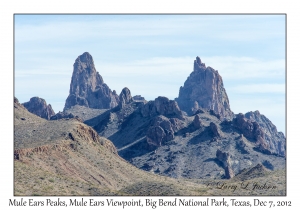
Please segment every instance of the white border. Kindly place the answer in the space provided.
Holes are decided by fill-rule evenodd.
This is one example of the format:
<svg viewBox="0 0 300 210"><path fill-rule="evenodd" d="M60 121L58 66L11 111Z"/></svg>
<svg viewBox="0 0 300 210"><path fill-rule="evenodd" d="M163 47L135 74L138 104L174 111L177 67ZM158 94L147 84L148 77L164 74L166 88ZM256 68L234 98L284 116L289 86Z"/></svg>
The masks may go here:
<svg viewBox="0 0 300 210"><path fill-rule="evenodd" d="M4 207L8 206L8 199L13 198L13 101L13 14L16 13L287 13L287 72L287 131L287 156L288 162L287 193L287 197L264 197L260 199L269 200L292 200L292 209L300 209L298 192L300 185L297 176L300 172L298 162L298 154L299 140L297 137L298 124L296 120L299 112L299 95L297 89L298 84L299 48L299 17L298 4L294 1L285 2L272 1L268 0L262 1L255 0L249 1L208 1L204 2L187 0L183 1L166 1L162 2L157 0L147 1L112 1L106 2L100 1L61 1L56 0L48 1L38 1L34 0L26 1L17 0L15 1L5 1L1 3L0 13L1 33L0 45L1 47L1 80L0 84L1 96L0 110L1 146L0 157L1 165L1 179L0 206ZM239 200L253 200L255 197L238 197ZM233 197L226 197L227 200Z"/></svg>

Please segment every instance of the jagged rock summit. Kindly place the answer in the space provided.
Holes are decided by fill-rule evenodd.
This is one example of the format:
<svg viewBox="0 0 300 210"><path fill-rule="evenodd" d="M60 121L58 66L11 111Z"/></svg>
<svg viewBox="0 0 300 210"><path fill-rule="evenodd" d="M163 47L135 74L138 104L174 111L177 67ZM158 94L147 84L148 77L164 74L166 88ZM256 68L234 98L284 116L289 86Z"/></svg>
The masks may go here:
<svg viewBox="0 0 300 210"><path fill-rule="evenodd" d="M69 95L66 101L64 109L65 110L73 106L78 105L96 109L108 109L116 107L119 103L119 97L116 92L111 90L104 82L102 77L96 70L93 60L92 56L87 52L85 52L76 59L74 65L73 73L71 81Z"/></svg>
<svg viewBox="0 0 300 210"><path fill-rule="evenodd" d="M44 99L37 97L32 97L29 102L26 102L22 104L28 111L40 117L45 119L50 120L51 117L55 115L55 113L52 108L51 104L47 105L46 101Z"/></svg>
<svg viewBox="0 0 300 210"><path fill-rule="evenodd" d="M123 88L120 94L119 99L119 105L121 108L125 105L132 102L133 100L133 98L132 98L130 90L126 87L124 88Z"/></svg>
<svg viewBox="0 0 300 210"><path fill-rule="evenodd" d="M194 70L187 79L184 84L185 85L180 87L179 94L178 98L174 99L178 102L178 104L181 110L185 111L189 114L195 113L199 108L203 108L209 110L214 110L222 118L226 118L233 119L233 114L230 109L229 100L224 87L223 83L222 78L217 71L210 67L206 67L204 63L202 63L198 55L194 61Z"/></svg>

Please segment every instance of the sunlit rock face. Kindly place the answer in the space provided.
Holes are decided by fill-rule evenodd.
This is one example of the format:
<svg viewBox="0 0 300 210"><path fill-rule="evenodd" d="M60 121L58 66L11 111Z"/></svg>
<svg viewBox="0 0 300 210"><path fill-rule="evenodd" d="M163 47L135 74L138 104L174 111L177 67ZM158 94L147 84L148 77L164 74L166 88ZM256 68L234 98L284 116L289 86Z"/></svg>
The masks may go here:
<svg viewBox="0 0 300 210"><path fill-rule="evenodd" d="M65 105L64 110L76 105L87 106L85 107L100 109L109 109L115 107L119 104L119 98L115 91L111 91L111 89L105 84L101 75L96 70L93 60L92 56L87 52L85 52L76 59L73 68L73 73L71 81L69 95L66 101Z"/></svg>
<svg viewBox="0 0 300 210"><path fill-rule="evenodd" d="M209 110L214 110L222 118L226 118L233 119L233 114L230 109L229 100L224 87L223 83L222 78L217 71L210 67L206 67L204 63L202 63L200 58L196 56L196 60L194 60L194 70L187 79L184 84L184 86L180 86L179 95L176 99L180 108L189 114L191 114L196 111L198 107L203 108Z"/></svg>
<svg viewBox="0 0 300 210"><path fill-rule="evenodd" d="M37 97L32 97L29 102L26 102L22 104L28 111L40 117L49 120L53 115L54 117L55 113L53 109L52 108L51 104L47 105L46 101L44 99Z"/></svg>

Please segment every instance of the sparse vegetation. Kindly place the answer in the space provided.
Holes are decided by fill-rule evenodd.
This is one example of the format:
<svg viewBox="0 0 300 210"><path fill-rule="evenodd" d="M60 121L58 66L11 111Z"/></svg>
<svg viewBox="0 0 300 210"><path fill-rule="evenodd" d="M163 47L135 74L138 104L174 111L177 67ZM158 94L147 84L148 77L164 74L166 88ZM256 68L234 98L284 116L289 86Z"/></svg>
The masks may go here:
<svg viewBox="0 0 300 210"><path fill-rule="evenodd" d="M27 123L15 119L15 153L14 170L14 195L18 196L23 195L37 196L54 195L78 195L82 196L105 195L151 195L155 196L160 195L248 195L280 195L285 194L285 171L279 171L271 172L262 177L255 177L250 181L262 183L275 184L279 187L274 190L266 192L262 190L252 191L245 191L239 190L234 192L227 189L217 189L214 187L208 187L204 180L182 179L175 179L140 170L120 157L118 155L115 148L110 141L96 135L91 135L94 131L89 127L76 120L71 120L47 121L31 115L24 110L18 107L18 112L20 116L28 119ZM71 132L75 140L67 139L61 134ZM233 184L237 184L242 181L238 177L227 182ZM75 142L81 145L76 150L71 146ZM34 134L28 135L33 128L36 130ZM52 138L46 138L51 133Z"/></svg>

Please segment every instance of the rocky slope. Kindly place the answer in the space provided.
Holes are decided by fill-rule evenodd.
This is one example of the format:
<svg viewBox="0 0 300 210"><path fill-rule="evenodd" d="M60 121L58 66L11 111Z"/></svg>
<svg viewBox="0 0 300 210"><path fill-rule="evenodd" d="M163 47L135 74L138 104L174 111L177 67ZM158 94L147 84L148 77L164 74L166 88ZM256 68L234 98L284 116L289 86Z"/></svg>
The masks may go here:
<svg viewBox="0 0 300 210"><path fill-rule="evenodd" d="M29 102L27 102L23 103L23 106L30 112L38 116L48 120L53 116L55 115L55 113L52 108L50 103L48 106L46 102L44 99L37 97L32 97Z"/></svg>
<svg viewBox="0 0 300 210"><path fill-rule="evenodd" d="M184 84L181 88L180 86L179 95L176 99L180 108L185 111L189 114L195 113L199 108L203 108L209 110L213 110L223 118L228 118L230 119L234 116L230 108L229 100L224 87L222 78L217 71L210 67L206 67L204 63L202 63L200 58L196 56L196 60L194 62L194 67L193 71L187 79Z"/></svg>
<svg viewBox="0 0 300 210"><path fill-rule="evenodd" d="M286 140L284 134L278 131L269 119L257 111L244 114L235 114L230 110L229 101L221 77L217 71L201 62L198 56L194 62L194 70L180 89L179 97L174 100L161 96L152 101L147 101L139 95L132 97L129 89L124 87L119 96L109 89L95 69L92 58L88 53L84 53L75 61L70 91L64 111L51 117L51 121L47 121L30 113L15 100L15 166L18 194L30 194L24 184L23 171L34 177L52 177L65 189L62 193L53 184L51 193L68 195L72 194L93 195L194 195L199 194L222 195L285 195ZM241 189L237 191L212 188L202 186L213 181L222 182L226 180L233 185L239 184L241 180L249 180L255 182L262 182L278 186L275 190L270 191ZM44 181L36 180L29 185L34 189L35 183L45 184ZM38 193L50 195L46 188ZM123 159L125 159L132 164L145 171L138 170ZM160 175L176 178L175 184L173 179L159 176ZM71 185L72 191L65 188ZM34 167L35 174L29 169ZM183 179L189 178L188 182ZM78 182L78 185L71 184Z"/></svg>
<svg viewBox="0 0 300 210"><path fill-rule="evenodd" d="M285 169L285 157L286 153L285 138L268 119L257 111L235 115L230 109L229 100L226 93L221 76L212 67L206 67L198 56L194 62L194 69L180 90L179 97L173 100L160 96L153 101L137 100L131 97L129 88L123 88L119 98L119 105L112 109L103 110L101 114L94 114L82 121L94 128L99 134L111 140L117 148L120 155L139 168L156 173L177 178L186 177L184 178L219 179L224 178L228 179L232 178L243 170L258 164L264 164L273 170ZM74 110L69 109L68 113L78 113L79 107Z"/></svg>
<svg viewBox="0 0 300 210"><path fill-rule="evenodd" d="M105 109L109 109L115 107L119 104L119 98L115 91L111 91L111 89L104 83L103 79L100 74L96 70L92 56L87 52L85 52L76 59L73 68L73 72L70 87L69 95L66 101L65 105L64 110L76 105L86 106L90 108Z"/></svg>
<svg viewBox="0 0 300 210"><path fill-rule="evenodd" d="M265 124L256 122L245 117L241 118L242 114L237 115L233 120L226 120L222 121L216 113L199 109L194 116L187 116L182 113L176 102L163 97L158 97L154 101L150 101L146 104L142 103L132 102L121 108L109 110L93 119L84 122L94 127L100 135L102 135L111 140L117 148L120 155L139 168L159 174L165 175L177 178L225 179L232 178L243 170L254 166L258 164L264 164L273 170L285 169L285 147L279 147L279 145L285 145L285 138L274 129L266 130L265 127L274 128L274 125L263 115L256 116L256 120L263 119Z"/></svg>
<svg viewBox="0 0 300 210"><path fill-rule="evenodd" d="M158 176L138 169L127 162L118 155L115 146L108 140L99 136L95 130L74 118L49 121L41 118L27 111L15 97L14 108L15 115L14 124L14 192L16 196L33 195L82 195L188 195L201 195L207 193L206 188L202 183L197 184L184 180L175 180L170 178Z"/></svg>
<svg viewBox="0 0 300 210"><path fill-rule="evenodd" d="M14 108L15 113L14 126L14 192L15 196L33 195L54 196L67 195L84 195L88 196L95 195L150 195L154 196L165 195L276 195L285 195L285 172L276 165L277 160L275 156L264 157L263 165L254 165L260 159L245 155L246 165L253 161L252 165L228 181L214 179L213 172L211 178L201 179L183 179L184 175L179 176L175 179L155 174L165 174L176 177L178 166L183 169L185 164L191 164L192 171L184 170L188 173L197 172L199 166L206 170L214 171L214 165L218 165L219 174L224 174L221 161L226 162L232 167L232 171L236 170L237 160L243 162L244 160L234 155L233 150L228 150L219 154L211 153L215 145L197 145L192 151L188 145L183 144L184 140L180 139L180 144L175 143L179 133L192 136L192 132L188 135L186 124L177 118L168 118L162 115L158 115L154 117L142 117L141 108L145 104L133 102L125 105L122 109L117 108L110 110L110 125L116 124L119 119L123 119L125 130L135 126L128 126L136 116L135 121L144 119L146 124L152 118L151 125L163 128L165 132L172 129L174 133L174 140L167 139L160 145L156 145L154 151L145 137L140 142L136 142L123 149L127 155L130 151L149 151L141 156L137 156L131 159L137 166L140 159L141 168L150 172L137 169L119 156L115 146L107 139L99 136L95 130L74 118L49 121L32 114L15 99ZM216 183L234 186L239 186L242 180L247 180L249 184L257 183L262 184L266 183L271 186L276 186L276 189L269 190L257 189L242 189L233 190L220 188ZM203 121L200 126L210 126L209 135L226 136L226 132L219 129L217 125L208 124L200 115L198 121ZM197 150L200 156L205 153L212 154L212 158L206 158L207 166L201 166L201 161L192 161ZM203 112L204 117L217 121L216 117ZM243 151L252 150L248 141ZM190 131L194 130L194 120L190 121ZM166 166L168 173L160 171ZM182 165L183 157L188 158ZM135 117L130 115L138 111ZM149 136L146 129L144 135ZM266 171L264 166L271 170ZM107 129L113 128L109 125ZM207 165L211 164L212 168ZM172 138L172 134L168 136Z"/></svg>

